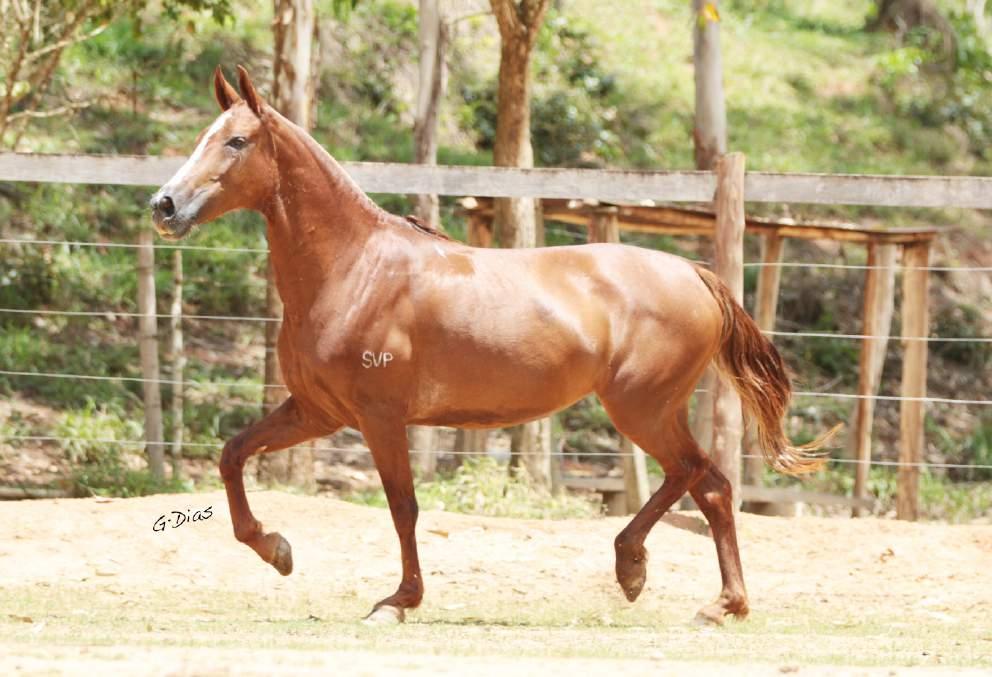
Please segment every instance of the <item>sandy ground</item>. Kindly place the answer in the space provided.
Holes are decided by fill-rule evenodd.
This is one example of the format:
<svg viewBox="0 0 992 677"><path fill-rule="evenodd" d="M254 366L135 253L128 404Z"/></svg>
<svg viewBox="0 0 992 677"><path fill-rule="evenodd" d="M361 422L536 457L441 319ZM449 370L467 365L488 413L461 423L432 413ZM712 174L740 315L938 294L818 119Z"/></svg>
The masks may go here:
<svg viewBox="0 0 992 677"><path fill-rule="evenodd" d="M421 514L418 533L426 587L425 602L404 627L368 629L357 622L376 600L392 592L399 579L398 545L387 512L333 500L260 491L248 494L257 517L286 536L294 548L295 572L285 579L234 540L223 492L121 500L70 499L0 503L0 673L133 673L220 674L246 672L378 674L384 672L463 674L579 674L604 670L685 672L701 661L713 669L732 665L734 674L836 674L840 665L853 674L882 674L992 668L992 528L863 520L742 516L739 533L752 610L750 620L717 628L693 626L693 613L717 593L719 577L713 544L696 513L670 515L651 532L648 583L636 605L626 604L613 577L612 540L626 520L532 521L484 518L429 511ZM211 518L154 531L155 520L174 511L191 514L211 506Z"/></svg>

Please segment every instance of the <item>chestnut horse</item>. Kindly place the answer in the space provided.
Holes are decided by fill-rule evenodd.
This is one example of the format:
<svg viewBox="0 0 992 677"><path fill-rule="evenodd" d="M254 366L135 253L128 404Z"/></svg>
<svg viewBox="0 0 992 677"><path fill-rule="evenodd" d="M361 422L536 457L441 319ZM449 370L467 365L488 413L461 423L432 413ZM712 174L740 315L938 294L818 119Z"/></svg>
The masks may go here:
<svg viewBox="0 0 992 677"><path fill-rule="evenodd" d="M430 226L382 211L305 131L288 121L261 99L244 68L239 67L240 96L216 69L213 88L222 113L201 136L191 157L152 199L154 225L164 239L179 240L195 227L236 209L254 209L264 214L275 280L285 308L277 349L289 397L283 404L225 444L220 464L236 537L285 576L293 569L290 545L279 533L266 531L249 509L243 484L243 466L250 456L286 449L351 425L362 431L380 475L401 547L402 580L396 592L374 606L370 619L397 622L420 603L424 592L414 531L418 513L405 426L414 424L475 428L509 426L535 420L596 392L618 430L659 461L666 474L662 486L615 539L616 576L628 600L638 597L646 578L645 536L661 516L688 490L711 526L723 581L719 599L701 610L701 618L720 623L725 615L746 616L748 605L737 546L730 484L691 437L687 420L688 400L705 367L712 361L730 378L757 427L765 458L777 470L793 474L816 470L822 460L812 453L823 441L796 448L784 436L782 422L790 397L790 381L779 354L715 275L681 258L661 252L614 244L507 250L473 248L453 241Z"/></svg>

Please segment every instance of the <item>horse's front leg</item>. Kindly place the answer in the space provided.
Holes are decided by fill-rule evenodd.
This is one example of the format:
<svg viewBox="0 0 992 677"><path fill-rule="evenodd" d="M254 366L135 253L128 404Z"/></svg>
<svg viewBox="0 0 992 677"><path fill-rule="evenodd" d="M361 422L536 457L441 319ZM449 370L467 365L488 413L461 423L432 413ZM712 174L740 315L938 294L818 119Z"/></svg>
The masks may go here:
<svg viewBox="0 0 992 677"><path fill-rule="evenodd" d="M220 463L220 472L224 482L236 538L251 547L265 561L271 564L282 575L291 574L293 564L290 544L277 532L265 533L261 524L252 515L245 493L243 479L244 464L253 454L279 451L307 441L316 437L333 433L339 426L319 426L305 419L291 396L272 412L234 437L225 445Z"/></svg>
<svg viewBox="0 0 992 677"><path fill-rule="evenodd" d="M396 422L362 421L360 427L364 437L369 446L379 473L400 543L402 566L402 580L396 592L376 604L365 621L372 622L396 623L405 620L405 610L418 607L423 596L423 584L418 557L415 530L418 513L418 507L414 490L405 425Z"/></svg>

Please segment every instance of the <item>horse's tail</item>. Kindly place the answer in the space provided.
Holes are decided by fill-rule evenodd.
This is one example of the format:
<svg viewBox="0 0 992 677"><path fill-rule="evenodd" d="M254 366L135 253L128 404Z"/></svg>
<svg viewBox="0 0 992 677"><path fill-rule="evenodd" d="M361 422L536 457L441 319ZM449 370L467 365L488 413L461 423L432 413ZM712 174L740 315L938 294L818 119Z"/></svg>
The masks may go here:
<svg viewBox="0 0 992 677"><path fill-rule="evenodd" d="M720 350L715 359L719 372L730 380L740 396L744 408L756 424L759 444L766 462L777 471L792 475L814 472L822 467L826 460L818 451L831 440L841 427L837 426L811 443L794 447L784 433L783 422L791 396L791 378L777 349L761 332L758 326L736 301L727 287L718 276L707 270L697 267L697 272L719 304L723 315L723 327Z"/></svg>

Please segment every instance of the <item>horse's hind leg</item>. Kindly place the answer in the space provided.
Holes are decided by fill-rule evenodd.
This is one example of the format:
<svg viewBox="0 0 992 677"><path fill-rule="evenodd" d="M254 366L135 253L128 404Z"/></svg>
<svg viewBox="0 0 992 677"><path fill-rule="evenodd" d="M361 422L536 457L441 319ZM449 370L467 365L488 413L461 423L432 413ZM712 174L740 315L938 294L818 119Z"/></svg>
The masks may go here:
<svg viewBox="0 0 992 677"><path fill-rule="evenodd" d="M690 488L690 493L710 524L716 546L722 581L722 590L717 600L699 611L697 619L722 625L724 615L732 614L738 618L746 617L749 610L737 540L732 499L732 489L730 483L715 465L707 461L707 470L701 479Z"/></svg>
<svg viewBox="0 0 992 677"><path fill-rule="evenodd" d="M665 472L664 482L615 539L617 579L628 600L633 601L639 596L645 582L647 554L644 541L655 524L705 471L707 461L689 433L686 408L682 407L676 412L660 419L655 416L645 417L639 421L620 415L620 411L604 399L604 404L620 431L629 437L660 463Z"/></svg>
<svg viewBox="0 0 992 677"><path fill-rule="evenodd" d="M281 450L307 441L319 435L332 434L336 427L318 429L304 420L294 400L291 396L275 410L234 437L224 447L220 464L220 472L224 482L236 538L251 547L265 561L271 564L282 576L292 572L292 557L290 545L278 532L265 533L261 524L253 516L246 498L243 480L243 468L247 459L257 453L266 453Z"/></svg>
<svg viewBox="0 0 992 677"><path fill-rule="evenodd" d="M648 532L670 507L688 490L710 524L716 544L722 579L722 591L717 601L703 608L696 617L710 622L721 623L724 615L729 614L742 618L749 612L737 543L729 483L700 448L692 436L688 424L687 407L683 405L669 417L662 416L656 424L647 424L622 416L617 428L660 462L666 475L663 484L616 539L616 575L627 597L631 602L639 595L645 581L647 552L643 545ZM611 406L604 400L604 404L610 412Z"/></svg>

